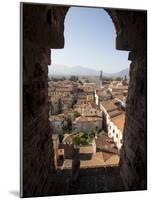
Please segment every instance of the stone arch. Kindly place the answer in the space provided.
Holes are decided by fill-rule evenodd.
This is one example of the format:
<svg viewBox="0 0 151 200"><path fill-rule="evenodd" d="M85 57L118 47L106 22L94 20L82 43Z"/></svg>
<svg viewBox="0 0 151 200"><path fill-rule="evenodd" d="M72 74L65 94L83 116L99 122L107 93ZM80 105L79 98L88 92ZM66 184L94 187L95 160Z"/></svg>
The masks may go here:
<svg viewBox="0 0 151 200"><path fill-rule="evenodd" d="M146 153L147 149L146 143L147 139L146 118L146 103L147 99L146 95L147 85L147 57L146 53L147 48L146 44L147 40L147 16L146 11L130 10L124 13L123 10L114 10L114 11L106 9L106 10L111 17L115 26L117 35L116 38L116 49L122 50L126 50L130 51L128 60L131 60L130 69L130 77L128 97L127 102L128 104L126 110L126 118L124 130L124 144L121 152L120 165L120 173L123 179L123 182L127 190L146 189L146 175L147 171L146 160ZM143 24L143 26L140 25Z"/></svg>
<svg viewBox="0 0 151 200"><path fill-rule="evenodd" d="M51 174L54 169L52 141L50 135L51 131L49 126L48 115L48 92L47 79L48 65L50 62L50 48L64 48L64 38L63 34L64 28L64 22L65 16L69 8L68 6L56 6L41 4L35 4L23 3L21 4L23 27L22 25L23 54L21 54L21 62L24 76L23 77L23 130L23 135L21 143L23 144L23 148L22 152L23 160L21 168L23 175L21 179L21 185L24 187L21 190L21 196L27 196L47 194L46 188L48 187L48 182L47 180L49 172ZM146 81L147 63L146 59L147 49L146 45L147 37L147 16L146 11L137 11L132 10L126 11L118 9L110 9L104 8L110 16L116 28L116 48L122 50L126 50L130 51L128 59L132 61L130 67L130 77L127 112L124 133L124 145L121 153L120 170L126 190L142 189L146 189L146 91Z"/></svg>

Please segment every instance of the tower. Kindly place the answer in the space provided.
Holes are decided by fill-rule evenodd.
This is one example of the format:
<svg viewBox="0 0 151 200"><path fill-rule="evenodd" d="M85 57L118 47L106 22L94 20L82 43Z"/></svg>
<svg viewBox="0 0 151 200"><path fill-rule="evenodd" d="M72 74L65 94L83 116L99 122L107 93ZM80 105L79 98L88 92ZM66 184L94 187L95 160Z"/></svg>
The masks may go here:
<svg viewBox="0 0 151 200"><path fill-rule="evenodd" d="M100 74L100 79L99 77L100 83L100 87L102 87L103 75L103 71L101 69Z"/></svg>

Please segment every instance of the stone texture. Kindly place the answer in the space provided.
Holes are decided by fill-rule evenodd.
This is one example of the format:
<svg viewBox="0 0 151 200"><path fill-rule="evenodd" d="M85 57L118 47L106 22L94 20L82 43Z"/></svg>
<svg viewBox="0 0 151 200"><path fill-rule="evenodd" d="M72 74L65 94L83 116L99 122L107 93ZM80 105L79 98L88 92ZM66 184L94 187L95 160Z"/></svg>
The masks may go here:
<svg viewBox="0 0 151 200"><path fill-rule="evenodd" d="M115 26L117 35L116 40L116 48L120 50L126 50L130 51L129 56L129 60L131 60L130 69L130 78L128 95L126 113L126 118L124 131L123 148L121 151L120 168L120 172L123 182L125 186L125 190L139 190L147 188L147 128L146 124L147 118L146 110L147 96L146 92L147 88L147 11L137 11L128 10L130 11L118 10L107 10L107 11L111 17Z"/></svg>
<svg viewBox="0 0 151 200"><path fill-rule="evenodd" d="M119 167L113 167L115 168L109 167L96 168L98 167L95 168L81 169L80 168L79 175L77 180L73 185L72 180L71 170L64 170L64 171L53 174L53 178L49 179L49 185L47 189L47 194L50 195L66 195L90 193L111 192L119 191L123 191L124 189L122 180L120 176L120 172Z"/></svg>
<svg viewBox="0 0 151 200"><path fill-rule="evenodd" d="M147 103L146 94L146 84L147 78L146 76L147 70L146 55L140 57L136 57L132 62L130 68L130 77L131 77L129 85L128 103L127 110L127 114L124 132L124 145L123 150L121 154L121 176L123 177L126 189L133 189L131 190L140 189L146 189L147 185L147 175L146 177L147 171L147 162L146 158L147 154L147 131L146 122L147 118L146 111L146 101ZM132 174L128 177L129 172Z"/></svg>
<svg viewBox="0 0 151 200"><path fill-rule="evenodd" d="M64 23L63 25L65 14L68 9L65 7L54 7L45 5L29 4L25 3L20 5L23 11L22 20L23 18L23 54L21 57L23 68L23 136L22 140L23 146L23 150L22 154L23 158L23 165L22 172L23 172L21 196L27 197L30 196L37 196L45 194L45 189L47 182L47 178L54 170L53 148L52 144L50 127L48 119L49 115L48 98L48 64L50 64L50 48L62 48L64 45L64 38L63 34L64 28Z"/></svg>
<svg viewBox="0 0 151 200"><path fill-rule="evenodd" d="M132 51L129 54L129 60L132 60L130 67L130 77L128 97L127 101L126 118L124 133L124 144L123 149L121 153L121 177L123 178L123 182L126 190L136 190L147 189L147 158L146 160L147 152L147 128L146 124L147 118L146 110L147 102L147 96L146 92L147 88L147 60L146 56L147 56L146 52L147 30L147 25L146 12L137 12L139 11L132 12L131 10L132 14L127 17L126 25L127 31L127 35L126 35L128 43L127 48Z"/></svg>

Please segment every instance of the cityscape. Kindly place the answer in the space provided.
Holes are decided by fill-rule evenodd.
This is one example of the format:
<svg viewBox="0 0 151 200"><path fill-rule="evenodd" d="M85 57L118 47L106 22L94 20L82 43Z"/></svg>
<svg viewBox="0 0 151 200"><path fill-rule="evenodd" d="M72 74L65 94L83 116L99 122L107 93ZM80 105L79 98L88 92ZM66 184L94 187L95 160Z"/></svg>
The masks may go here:
<svg viewBox="0 0 151 200"><path fill-rule="evenodd" d="M118 167L119 164L120 150L123 144L123 132L125 120L125 108L127 103L128 81L126 74L124 77L108 78L103 77L103 71L101 70L99 75L97 78L85 76L78 77L73 75L68 78L62 77L51 77L48 83L49 118L54 151L54 161L56 170L64 173L65 170L74 171L72 175L72 184L76 184L78 178L78 174L80 169L107 167Z"/></svg>

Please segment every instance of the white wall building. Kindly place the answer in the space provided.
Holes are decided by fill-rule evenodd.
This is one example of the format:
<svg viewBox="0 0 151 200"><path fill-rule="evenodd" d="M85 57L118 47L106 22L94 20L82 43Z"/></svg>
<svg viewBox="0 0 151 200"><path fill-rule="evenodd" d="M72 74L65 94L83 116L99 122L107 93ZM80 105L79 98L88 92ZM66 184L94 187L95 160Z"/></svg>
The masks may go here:
<svg viewBox="0 0 151 200"><path fill-rule="evenodd" d="M108 132L108 136L112 138L113 138L114 141L118 149L120 149L122 147L123 143L123 131L125 120L125 114L120 114L122 115L119 115L111 119L110 123L109 121Z"/></svg>
<svg viewBox="0 0 151 200"><path fill-rule="evenodd" d="M103 114L103 120L105 120L106 125L108 133L108 137L113 138L114 141L119 151L123 143L123 131L125 120L125 113L119 111L117 106L113 103L117 101L115 100L110 100L110 103L109 101L103 102L100 106L101 109Z"/></svg>

